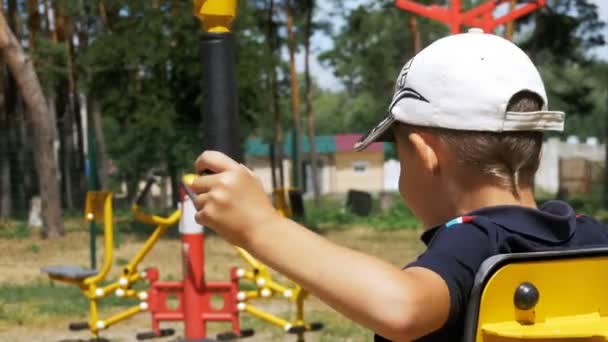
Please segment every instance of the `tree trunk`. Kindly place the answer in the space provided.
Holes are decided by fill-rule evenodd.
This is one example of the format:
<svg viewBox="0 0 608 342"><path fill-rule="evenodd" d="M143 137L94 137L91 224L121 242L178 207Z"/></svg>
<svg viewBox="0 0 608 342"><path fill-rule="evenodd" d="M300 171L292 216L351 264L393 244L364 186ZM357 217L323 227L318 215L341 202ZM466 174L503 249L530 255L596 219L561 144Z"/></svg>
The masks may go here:
<svg viewBox="0 0 608 342"><path fill-rule="evenodd" d="M0 46L4 59L13 75L20 90L26 105L26 118L33 130L31 134L36 157L35 159L40 193L42 201L43 233L43 238L50 238L64 235L58 177L57 163L54 158L53 143L53 131L49 119L49 109L31 60L24 52L9 27L3 13L0 13Z"/></svg>
<svg viewBox="0 0 608 342"><path fill-rule="evenodd" d="M317 207L320 205L320 192L318 168L318 161L315 138L316 138L312 100L312 88L310 72L310 41L312 33L312 20L315 3L315 0L307 0L307 10L305 40L305 69L306 103L306 115L309 141L310 151L310 160L312 176L312 181L314 200Z"/></svg>
<svg viewBox="0 0 608 342"><path fill-rule="evenodd" d="M283 135L282 118L279 101L278 82L278 76L276 70L276 63L271 63L270 72L270 77L272 97L273 129L273 140L271 145L274 149L271 154L272 159L271 164L278 168L278 176L273 185L273 189L277 187L283 188L285 185L283 163ZM270 0L268 15L268 25L267 40L273 60L278 57L278 38L276 30L276 24L273 19L274 13L274 0Z"/></svg>
<svg viewBox="0 0 608 342"><path fill-rule="evenodd" d="M12 198L12 191L10 179L11 172L11 155L10 138L11 132L9 126L9 118L7 108L7 102L5 96L6 92L2 88L2 95L0 109L0 219L7 219L11 217ZM2 70L2 84L3 86L8 83L3 81L6 79L6 74L3 67Z"/></svg>
<svg viewBox="0 0 608 342"><path fill-rule="evenodd" d="M38 0L27 0L26 6L28 15L27 24L29 32L28 31L29 37L29 47L30 51L33 51L37 45L38 33L40 30L40 18L38 4Z"/></svg>
<svg viewBox="0 0 608 342"><path fill-rule="evenodd" d="M608 209L608 124L605 124L605 135L604 139L605 151L604 174L604 178L603 182L604 186L603 200L604 204L604 209ZM607 105L608 103L608 98L607 100ZM607 107L608 109L608 104Z"/></svg>
<svg viewBox="0 0 608 342"><path fill-rule="evenodd" d="M287 41L289 56L289 68L291 92L293 127L294 131L293 138L293 163L292 167L293 175L293 187L300 189L302 184L301 179L301 133L300 110L300 103L299 84L295 61L296 38L294 28L294 21L292 1L288 0L286 4L287 20L286 18L287 34Z"/></svg>
<svg viewBox="0 0 608 342"><path fill-rule="evenodd" d="M98 161L98 172L101 190L110 190L109 161L105 141L105 137L103 131L103 125L100 104L96 101L92 99L91 110L92 120L91 124L93 125L94 137L97 149L97 153L96 157Z"/></svg>
<svg viewBox="0 0 608 342"><path fill-rule="evenodd" d="M515 21L510 21L506 24L505 31L505 38L510 41L512 41L514 32L515 25ZM515 11L514 10L516 6L516 0L511 0L510 3L509 8L509 12Z"/></svg>
<svg viewBox="0 0 608 342"><path fill-rule="evenodd" d="M64 133L66 136L64 149L65 153L64 158L64 182L66 194L66 203L69 209L73 209L74 205L73 197L74 185L74 177L75 165L73 159L75 155L75 135L74 133L76 104L75 106L76 96L76 73L73 58L73 48L72 41L73 33L71 21L67 17L63 16L64 28L64 45L66 53L66 62L68 74L67 81L68 85L67 90L66 103L66 109L63 122L64 126Z"/></svg>
<svg viewBox="0 0 608 342"><path fill-rule="evenodd" d="M408 23L409 29L411 33L413 44L414 54L417 54L421 49L421 37L417 19L415 15L410 15L408 19Z"/></svg>

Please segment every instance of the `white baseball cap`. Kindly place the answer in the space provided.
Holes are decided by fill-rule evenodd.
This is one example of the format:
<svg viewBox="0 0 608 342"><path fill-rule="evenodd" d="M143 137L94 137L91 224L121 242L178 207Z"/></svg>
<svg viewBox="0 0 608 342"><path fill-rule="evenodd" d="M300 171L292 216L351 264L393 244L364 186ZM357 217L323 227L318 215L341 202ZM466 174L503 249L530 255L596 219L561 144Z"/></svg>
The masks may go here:
<svg viewBox="0 0 608 342"><path fill-rule="evenodd" d="M459 130L495 132L514 131L562 131L564 126L565 113L560 111L549 111L545 89L539 72L527 55L517 46L504 38L491 34L486 34L480 29L473 28L467 33L452 35L436 41L421 51L404 65L397 79L394 94L385 118L374 128L354 145L354 149L358 151L363 150L373 142L385 140L391 126L396 121L414 125ZM523 91L527 91L538 95L543 102L541 110L532 112L519 112L507 111L507 106L512 97Z"/></svg>

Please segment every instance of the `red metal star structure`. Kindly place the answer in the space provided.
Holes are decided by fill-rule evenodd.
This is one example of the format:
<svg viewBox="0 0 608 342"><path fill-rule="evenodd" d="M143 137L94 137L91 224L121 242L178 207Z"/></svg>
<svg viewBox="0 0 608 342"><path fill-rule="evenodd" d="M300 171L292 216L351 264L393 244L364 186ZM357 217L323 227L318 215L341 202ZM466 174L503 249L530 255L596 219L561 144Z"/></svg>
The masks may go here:
<svg viewBox="0 0 608 342"><path fill-rule="evenodd" d="M493 32L496 27L513 21L538 9L546 4L546 0L532 0L524 1L522 5L518 7L512 8L505 15L494 18L494 12L496 8L504 3L512 3L512 0L490 0L466 11L462 11L462 0L450 0L448 6L430 5L423 5L411 0L395 0L395 6L401 9L442 22L449 26L452 34L460 33L462 26L477 27L482 29L486 32Z"/></svg>

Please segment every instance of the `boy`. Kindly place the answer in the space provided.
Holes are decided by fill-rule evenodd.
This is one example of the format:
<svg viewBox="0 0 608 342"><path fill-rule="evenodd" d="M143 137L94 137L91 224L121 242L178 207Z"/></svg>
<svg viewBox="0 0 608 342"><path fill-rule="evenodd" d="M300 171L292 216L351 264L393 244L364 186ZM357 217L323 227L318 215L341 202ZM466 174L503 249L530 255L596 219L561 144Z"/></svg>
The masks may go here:
<svg viewBox="0 0 608 342"><path fill-rule="evenodd" d="M246 167L217 152L204 152L195 163L198 171L210 170L215 174L198 178L192 187L196 193L197 221L213 229L230 242L243 247L270 266L294 280L347 317L375 331L377 341L394 340L456 341L463 336L464 315L476 272L485 259L495 254L575 247L608 243L608 231L590 218L578 217L567 203L552 201L537 209L532 190L534 175L537 169L544 131L562 131L565 113L548 110L544 86L537 70L525 53L507 40L473 29L467 33L446 37L430 45L406 64L397 79L394 96L385 119L354 147L360 151L374 141L394 138L401 164L400 193L407 204L428 230L421 236L428 248L418 259L402 270L376 258L334 244L276 213L258 180Z"/></svg>

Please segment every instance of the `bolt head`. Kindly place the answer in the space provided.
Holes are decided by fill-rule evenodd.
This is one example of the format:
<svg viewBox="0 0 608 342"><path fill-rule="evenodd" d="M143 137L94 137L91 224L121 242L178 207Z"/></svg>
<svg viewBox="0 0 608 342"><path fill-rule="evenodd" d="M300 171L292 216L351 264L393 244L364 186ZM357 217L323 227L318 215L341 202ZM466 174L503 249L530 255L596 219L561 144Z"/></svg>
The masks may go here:
<svg viewBox="0 0 608 342"><path fill-rule="evenodd" d="M537 305L540 295L538 290L534 284L528 282L524 282L517 287L514 294L514 304L518 309L523 310L528 310L532 309Z"/></svg>

